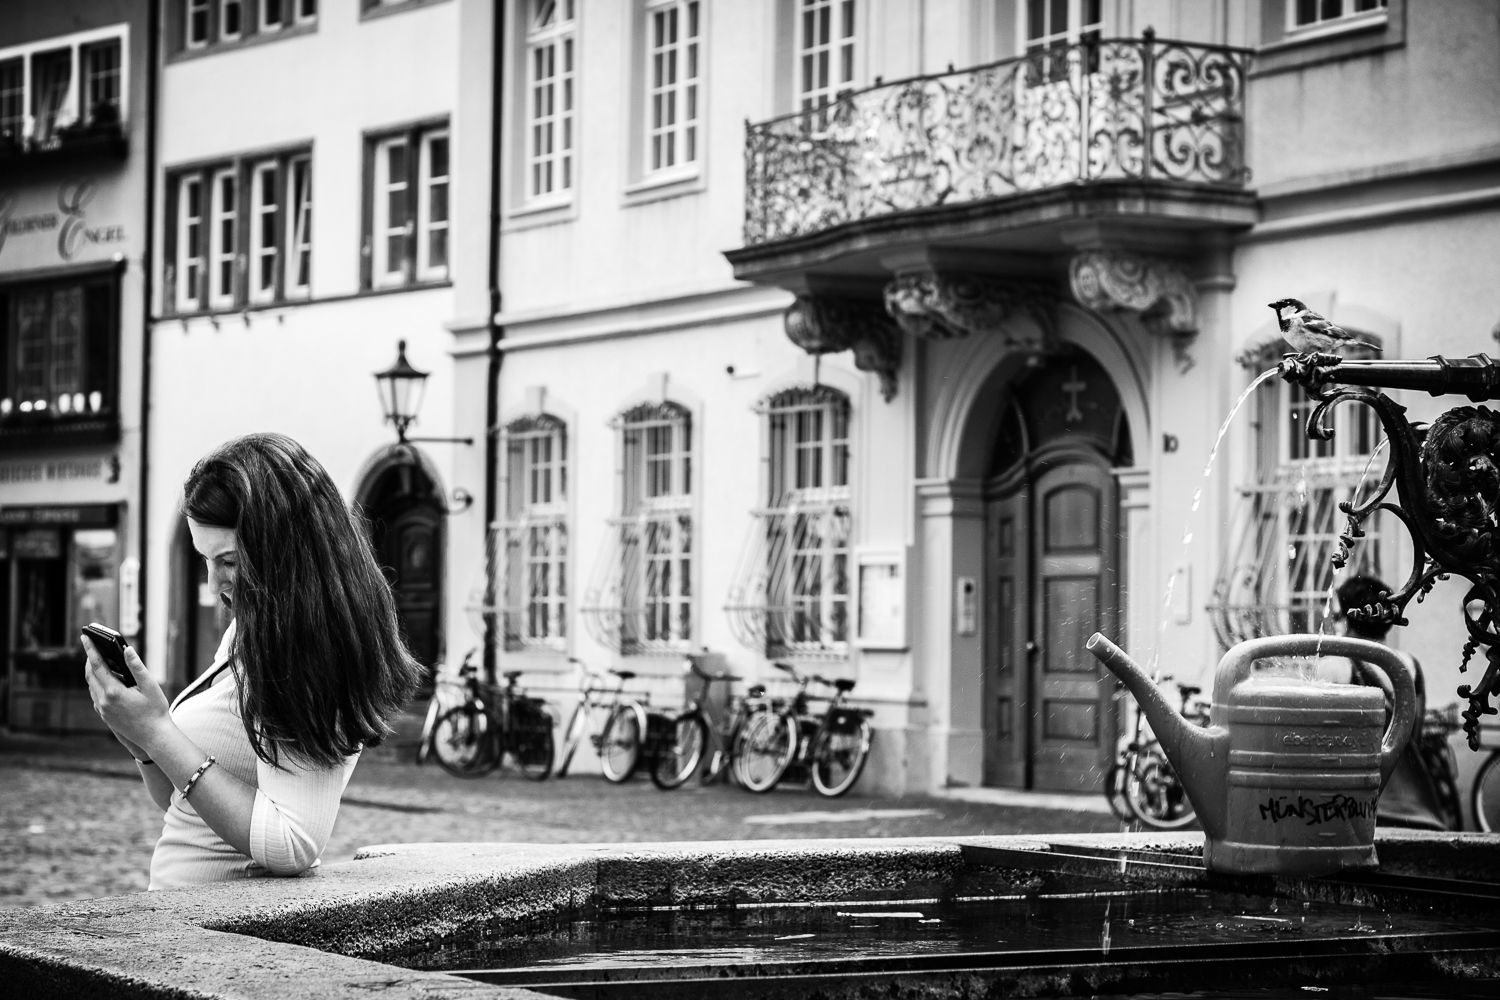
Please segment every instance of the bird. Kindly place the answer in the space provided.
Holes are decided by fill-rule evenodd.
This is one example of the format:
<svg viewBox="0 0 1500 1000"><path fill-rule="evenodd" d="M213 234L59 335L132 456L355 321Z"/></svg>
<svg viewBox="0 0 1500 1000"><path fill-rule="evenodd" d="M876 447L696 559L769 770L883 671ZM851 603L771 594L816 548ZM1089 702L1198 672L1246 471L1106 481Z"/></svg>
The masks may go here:
<svg viewBox="0 0 1500 1000"><path fill-rule="evenodd" d="M1336 348L1345 345L1360 345L1378 352L1382 349L1377 345L1356 339L1352 334L1294 298L1283 298L1267 304L1276 312L1279 326L1284 338L1299 354L1330 353Z"/></svg>

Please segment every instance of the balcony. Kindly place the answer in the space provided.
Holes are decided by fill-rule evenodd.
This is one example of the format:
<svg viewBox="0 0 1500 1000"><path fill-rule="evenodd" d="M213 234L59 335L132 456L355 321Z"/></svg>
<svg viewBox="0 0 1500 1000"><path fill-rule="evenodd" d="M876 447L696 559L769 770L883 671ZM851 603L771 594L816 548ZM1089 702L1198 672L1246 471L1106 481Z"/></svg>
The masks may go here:
<svg viewBox="0 0 1500 1000"><path fill-rule="evenodd" d="M892 256L934 248L1007 253L1063 252L1079 244L1078 225L1146 235L1152 245L1185 250L1206 230L1242 228L1254 223L1255 197L1247 190L1244 148L1246 50L1155 39L1150 32L1140 39L1096 40L1042 50L979 68L903 80L843 94L834 104L748 126L744 246L726 253L738 279L797 287L810 272L884 278Z"/></svg>

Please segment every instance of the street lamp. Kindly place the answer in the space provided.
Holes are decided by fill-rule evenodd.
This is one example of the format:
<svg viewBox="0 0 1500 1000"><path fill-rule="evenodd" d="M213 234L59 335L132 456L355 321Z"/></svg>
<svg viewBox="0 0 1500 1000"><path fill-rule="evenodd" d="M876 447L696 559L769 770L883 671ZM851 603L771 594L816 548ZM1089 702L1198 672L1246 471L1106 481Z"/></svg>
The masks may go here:
<svg viewBox="0 0 1500 1000"><path fill-rule="evenodd" d="M398 340L398 356L392 367L374 374L385 420L395 426L400 444L415 442L474 444L473 437L408 437L407 430L415 420L421 405L429 373L418 369L410 364L405 355L406 340Z"/></svg>

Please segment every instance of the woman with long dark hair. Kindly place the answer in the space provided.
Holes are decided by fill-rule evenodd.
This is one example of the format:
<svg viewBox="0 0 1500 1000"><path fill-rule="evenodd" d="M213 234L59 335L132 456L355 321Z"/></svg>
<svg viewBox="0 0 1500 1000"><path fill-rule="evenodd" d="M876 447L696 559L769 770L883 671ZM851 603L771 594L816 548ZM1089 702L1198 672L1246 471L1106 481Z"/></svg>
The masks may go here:
<svg viewBox="0 0 1500 1000"><path fill-rule="evenodd" d="M113 676L86 635L87 679L97 712L135 758L149 795L165 812L163 832L152 855L151 889L263 875L297 875L316 865L331 833L341 797L363 748L390 734L388 721L411 696L420 670L401 638L393 597L364 530L323 467L297 442L281 434L251 434L228 442L200 460L186 479L181 507L195 547L208 565L209 586L232 617L211 667L170 704L133 649L125 655L137 684L128 688Z"/></svg>

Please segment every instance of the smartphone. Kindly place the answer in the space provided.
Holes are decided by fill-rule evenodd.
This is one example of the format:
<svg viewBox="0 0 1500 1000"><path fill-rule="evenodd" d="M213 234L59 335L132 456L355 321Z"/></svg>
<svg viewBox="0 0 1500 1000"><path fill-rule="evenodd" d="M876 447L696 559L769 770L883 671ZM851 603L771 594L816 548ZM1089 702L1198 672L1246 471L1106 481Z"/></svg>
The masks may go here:
<svg viewBox="0 0 1500 1000"><path fill-rule="evenodd" d="M126 687L136 686L136 681L125 659L126 641L118 631L98 623L91 623L82 627L82 633L90 638L107 666Z"/></svg>

